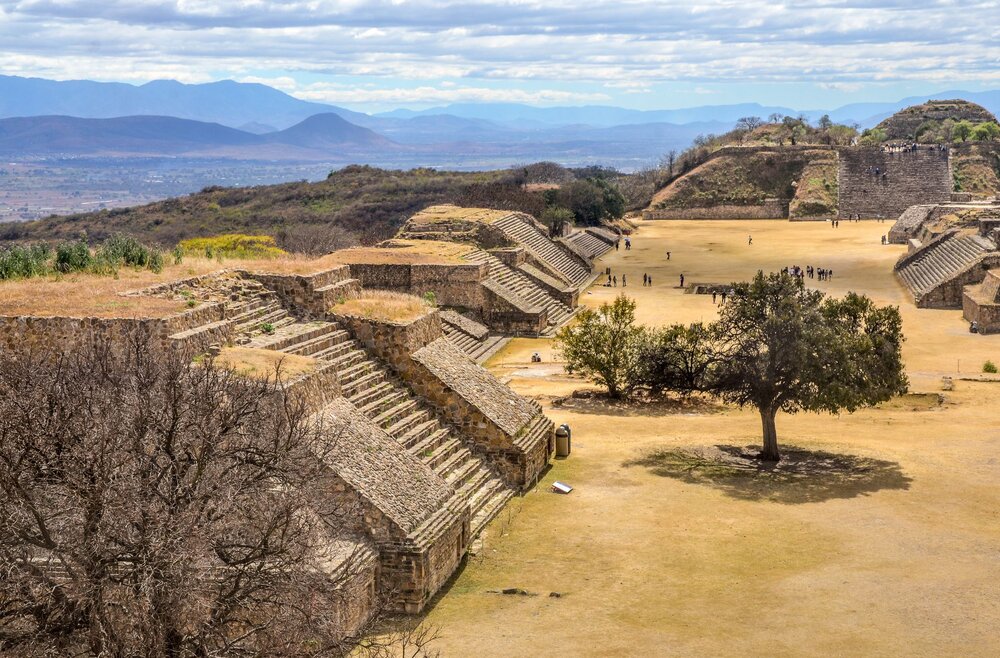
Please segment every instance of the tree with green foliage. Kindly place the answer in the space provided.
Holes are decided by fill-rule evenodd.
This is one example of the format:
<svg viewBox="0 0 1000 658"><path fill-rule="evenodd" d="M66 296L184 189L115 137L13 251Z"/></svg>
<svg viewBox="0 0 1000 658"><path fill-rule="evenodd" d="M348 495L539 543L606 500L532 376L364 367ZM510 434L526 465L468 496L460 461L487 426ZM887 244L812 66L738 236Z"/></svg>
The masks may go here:
<svg viewBox="0 0 1000 658"><path fill-rule="evenodd" d="M596 225L606 218L619 218L624 214L626 204L624 196L612 182L604 178L589 178L574 181L561 187L553 197L554 205L565 207L573 213L576 224L585 226Z"/></svg>
<svg viewBox="0 0 1000 658"><path fill-rule="evenodd" d="M603 303L598 310L584 309L579 312L575 321L561 329L556 337L556 343L567 364L567 370L581 374L607 389L608 395L613 398L628 397L641 382L641 353L648 336L645 328L635 323L635 301L622 294L611 303Z"/></svg>
<svg viewBox="0 0 1000 658"><path fill-rule="evenodd" d="M760 413L763 431L762 459L775 462L780 458L775 421L776 413L806 411L835 413L878 404L906 391L907 385L901 354L902 337L900 315L897 307L877 307L869 298L851 292L843 299L826 299L822 292L806 289L800 279L783 274L757 274L752 282L734 284L734 292L712 326L714 364L701 387L728 403L756 408Z"/></svg>
<svg viewBox="0 0 1000 658"><path fill-rule="evenodd" d="M1000 135L1000 126L994 122L985 122L975 126L971 134L971 138L976 141L995 141Z"/></svg>
<svg viewBox="0 0 1000 658"><path fill-rule="evenodd" d="M973 132L973 123L963 120L955 123L952 128L952 136L954 140L966 142Z"/></svg>
<svg viewBox="0 0 1000 658"><path fill-rule="evenodd" d="M884 128L876 127L875 128L867 129L863 131L859 140L860 144L868 146L876 146L887 140L887 134Z"/></svg>
<svg viewBox="0 0 1000 658"><path fill-rule="evenodd" d="M640 351L641 383L655 393L667 390L679 392L685 396L702 389L716 363L715 351L712 346L712 335L708 327L699 322L688 326L678 324L660 329L651 330Z"/></svg>
<svg viewBox="0 0 1000 658"><path fill-rule="evenodd" d="M538 218L549 230L551 235L556 236L561 235L564 227L572 223L574 219L574 213L566 208L559 206L549 206Z"/></svg>

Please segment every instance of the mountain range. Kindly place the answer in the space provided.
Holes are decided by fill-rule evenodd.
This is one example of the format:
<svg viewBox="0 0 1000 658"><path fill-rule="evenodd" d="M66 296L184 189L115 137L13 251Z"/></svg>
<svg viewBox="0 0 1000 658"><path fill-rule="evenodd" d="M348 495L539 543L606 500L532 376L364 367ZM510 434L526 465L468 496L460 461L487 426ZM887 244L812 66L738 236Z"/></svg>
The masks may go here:
<svg viewBox="0 0 1000 658"><path fill-rule="evenodd" d="M510 103L460 103L416 111L403 108L373 115L298 99L266 85L228 81L194 85L163 79L140 85L86 81L58 81L0 75L0 154L25 156L62 156L142 154L258 160L355 162L389 166L452 166L472 168L550 158L567 165L604 164L634 170L669 151L685 149L698 134L728 131L740 116L803 115L814 120L827 113L834 121L870 127L900 109L931 99L960 98L975 102L996 113L1000 112L1000 91L976 92L950 91L886 103L859 103L828 110L801 110L753 103L659 110L637 110L610 106L540 107Z"/></svg>

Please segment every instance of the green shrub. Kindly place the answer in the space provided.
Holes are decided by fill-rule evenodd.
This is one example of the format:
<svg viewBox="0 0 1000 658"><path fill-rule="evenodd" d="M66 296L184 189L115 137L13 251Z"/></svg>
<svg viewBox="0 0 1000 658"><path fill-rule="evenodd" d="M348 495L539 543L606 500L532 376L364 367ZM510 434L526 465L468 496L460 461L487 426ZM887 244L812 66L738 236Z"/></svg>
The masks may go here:
<svg viewBox="0 0 1000 658"><path fill-rule="evenodd" d="M46 274L49 270L48 262L51 256L51 251L47 245L38 244L24 247L14 246L6 250L0 251L0 280L26 278Z"/></svg>
<svg viewBox="0 0 1000 658"><path fill-rule="evenodd" d="M995 374L998 372L998 368L992 361L988 360L983 363L982 370L984 373Z"/></svg>
<svg viewBox="0 0 1000 658"><path fill-rule="evenodd" d="M82 271L87 269L91 266L93 259L89 248L85 242L81 241L75 242L66 242L59 244L56 248L55 265L55 269L60 272L65 273Z"/></svg>
<svg viewBox="0 0 1000 658"><path fill-rule="evenodd" d="M436 306L436 294L432 291L428 291L424 293L423 298L428 305L432 306Z"/></svg>

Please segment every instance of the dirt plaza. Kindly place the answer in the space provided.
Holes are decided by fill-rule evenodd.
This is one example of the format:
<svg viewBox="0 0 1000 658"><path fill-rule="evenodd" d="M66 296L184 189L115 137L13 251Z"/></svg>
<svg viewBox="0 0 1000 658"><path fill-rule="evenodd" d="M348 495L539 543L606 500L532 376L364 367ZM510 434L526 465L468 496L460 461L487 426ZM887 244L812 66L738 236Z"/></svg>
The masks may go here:
<svg viewBox="0 0 1000 658"><path fill-rule="evenodd" d="M494 520L485 542L438 599L425 621L440 628L439 648L444 656L821 655L997 655L1000 611L1000 380L981 373L984 360L1000 361L1000 336L970 335L960 311L918 310L892 275L892 265L906 247L880 244L891 223L800 223L757 221L644 221L629 250L612 251L599 262L619 278L618 287L603 287L603 276L579 299L593 307L624 291L636 299L638 320L653 325L714 319L712 295L692 294L678 284L722 284L794 265L832 269L832 280L805 282L835 296L853 290L902 309L911 394L878 408L847 415L778 415L778 432L787 456L775 471L699 474L670 461L670 451L683 447L717 454L760 442L758 414L698 400L611 404L599 398L571 397L591 384L565 374L549 339L516 339L486 364L521 394L537 397L552 420L573 427L573 455L555 462L539 485ZM556 479L576 488L567 496L549 493ZM942 391L942 376L954 377L954 391ZM652 278L652 286L642 287L644 273Z"/></svg>

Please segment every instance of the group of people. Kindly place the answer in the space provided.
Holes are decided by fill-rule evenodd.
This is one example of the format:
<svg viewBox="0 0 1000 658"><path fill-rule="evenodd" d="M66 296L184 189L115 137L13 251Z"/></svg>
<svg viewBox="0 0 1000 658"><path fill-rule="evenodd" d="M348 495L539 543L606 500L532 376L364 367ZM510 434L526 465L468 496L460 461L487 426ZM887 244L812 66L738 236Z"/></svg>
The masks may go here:
<svg viewBox="0 0 1000 658"><path fill-rule="evenodd" d="M883 153L895 153L916 152L919 148L918 144L914 143L895 143L891 144L883 144L880 148Z"/></svg>
<svg viewBox="0 0 1000 658"><path fill-rule="evenodd" d="M808 278L822 281L832 279L833 275L832 269L822 268L816 268L812 266L807 266L803 268L797 265L789 267L785 267L781 270L783 274L787 274L800 279Z"/></svg>
<svg viewBox="0 0 1000 658"><path fill-rule="evenodd" d="M624 237L625 250L628 251L631 249L631 241L629 237ZM618 252L621 240L616 240L615 248Z"/></svg>

